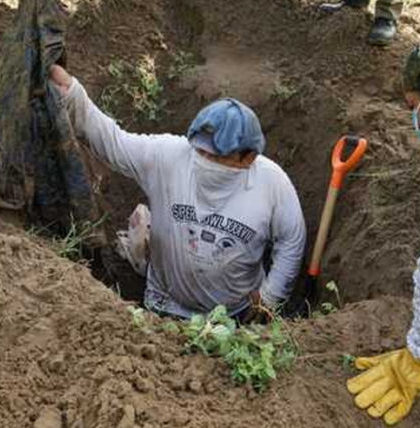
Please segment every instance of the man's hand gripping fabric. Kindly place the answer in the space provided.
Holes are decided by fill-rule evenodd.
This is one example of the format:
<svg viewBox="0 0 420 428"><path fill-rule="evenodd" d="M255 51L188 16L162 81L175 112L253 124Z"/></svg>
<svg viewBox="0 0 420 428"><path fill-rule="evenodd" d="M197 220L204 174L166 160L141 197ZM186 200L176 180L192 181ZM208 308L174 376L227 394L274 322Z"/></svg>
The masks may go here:
<svg viewBox="0 0 420 428"><path fill-rule="evenodd" d="M347 388L351 393L356 395L355 400L355 404L362 409L367 409L367 413L372 417L377 418L383 417L386 424L391 425L396 424L409 414L416 397L420 392L420 360L416 360L407 348L402 349L369 358L357 358L355 364L358 369L367 371L347 381Z"/></svg>

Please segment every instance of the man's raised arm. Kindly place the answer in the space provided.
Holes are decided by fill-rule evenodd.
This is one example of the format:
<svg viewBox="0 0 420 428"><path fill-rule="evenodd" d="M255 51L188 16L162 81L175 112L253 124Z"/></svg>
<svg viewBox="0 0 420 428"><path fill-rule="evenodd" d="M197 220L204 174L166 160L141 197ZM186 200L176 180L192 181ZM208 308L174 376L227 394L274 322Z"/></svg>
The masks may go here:
<svg viewBox="0 0 420 428"><path fill-rule="evenodd" d="M69 75L62 67L55 65L50 68L50 80L60 92L69 112L71 120L75 130L76 137L88 142L92 151L101 159L109 163L113 169L136 180L143 188L147 194L150 189L149 183L159 161L159 154L160 146L171 140L177 141L183 138L169 134L151 135L129 133L121 129L113 119L102 113L90 99L84 88L77 79Z"/></svg>

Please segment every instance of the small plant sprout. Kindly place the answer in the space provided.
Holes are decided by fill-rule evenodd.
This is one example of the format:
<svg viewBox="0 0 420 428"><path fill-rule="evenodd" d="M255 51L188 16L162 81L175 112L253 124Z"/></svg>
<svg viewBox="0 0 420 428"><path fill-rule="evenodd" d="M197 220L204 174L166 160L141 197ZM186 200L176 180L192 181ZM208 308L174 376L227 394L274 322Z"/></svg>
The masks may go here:
<svg viewBox="0 0 420 428"><path fill-rule="evenodd" d="M325 286L327 290L334 293L336 297L338 306L341 310L342 306L341 300L339 292L338 287L335 281L329 281Z"/></svg>
<svg viewBox="0 0 420 428"><path fill-rule="evenodd" d="M333 304L334 303L328 302L324 302L320 304L320 309L312 312L312 317L317 318L337 312L338 310L342 308L342 304L340 296L338 287L335 281L330 281L324 286L328 291L334 293L337 303L338 307Z"/></svg>
<svg viewBox="0 0 420 428"><path fill-rule="evenodd" d="M145 323L145 312L143 308L131 306L126 307L128 311L132 316L132 322L134 327L138 328L142 327Z"/></svg>
<svg viewBox="0 0 420 428"><path fill-rule="evenodd" d="M354 364L356 357L352 356L354 355L347 354L343 354L341 357L342 363L343 368L346 370L351 370L354 368Z"/></svg>

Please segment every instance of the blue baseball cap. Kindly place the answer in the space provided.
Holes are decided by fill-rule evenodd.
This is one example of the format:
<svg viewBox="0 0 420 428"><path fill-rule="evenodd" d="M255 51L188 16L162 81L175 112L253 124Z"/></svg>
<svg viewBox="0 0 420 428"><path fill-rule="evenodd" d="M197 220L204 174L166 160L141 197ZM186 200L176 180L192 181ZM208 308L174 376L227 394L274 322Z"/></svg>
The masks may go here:
<svg viewBox="0 0 420 428"><path fill-rule="evenodd" d="M208 152L218 155L225 156L235 152L242 152L248 150L261 154L265 146L265 140L259 120L253 110L237 100L232 98L226 98L214 102L201 110L191 124L188 130L187 136L193 147L202 149Z"/></svg>

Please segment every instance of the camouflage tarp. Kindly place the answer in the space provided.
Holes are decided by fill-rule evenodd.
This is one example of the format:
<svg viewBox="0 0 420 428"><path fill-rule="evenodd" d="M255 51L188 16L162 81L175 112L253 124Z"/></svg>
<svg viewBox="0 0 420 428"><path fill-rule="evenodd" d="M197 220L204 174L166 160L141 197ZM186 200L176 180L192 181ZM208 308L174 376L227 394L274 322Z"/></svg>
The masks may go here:
<svg viewBox="0 0 420 428"><path fill-rule="evenodd" d="M403 73L403 81L405 90L409 90L420 91L420 47L416 46L410 53L406 61Z"/></svg>
<svg viewBox="0 0 420 428"><path fill-rule="evenodd" d="M98 219L98 212L92 190L92 184L89 172L83 159L85 155L74 137L67 113L61 104L57 89L48 82L48 72L50 65L56 63L64 65L64 40L66 15L58 0L21 0L14 23L3 38L0 60L0 208L17 209L25 209L29 215L34 213L46 223L53 224L55 230L64 231L71 213L77 221Z"/></svg>

